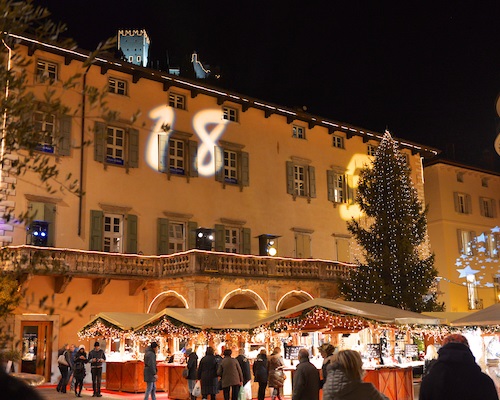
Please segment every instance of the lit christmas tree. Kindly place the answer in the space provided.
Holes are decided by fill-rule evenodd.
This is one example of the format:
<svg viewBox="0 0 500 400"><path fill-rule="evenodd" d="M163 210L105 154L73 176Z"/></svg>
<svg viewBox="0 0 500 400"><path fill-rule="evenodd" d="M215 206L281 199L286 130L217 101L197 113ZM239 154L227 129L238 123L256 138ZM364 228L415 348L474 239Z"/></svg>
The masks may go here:
<svg viewBox="0 0 500 400"><path fill-rule="evenodd" d="M348 224L348 228L362 249L363 260L358 260L358 269L351 274L351 278L340 285L340 289L346 300L379 303L417 312L443 309L436 302L436 294L431 292L438 271L434 267L434 256L430 253L427 241L427 230L426 211L422 207L410 177L410 169L405 157L398 149L397 144L387 131L376 152L372 167L366 167L361 171L356 199L363 213L363 217L359 220L352 219Z"/></svg>

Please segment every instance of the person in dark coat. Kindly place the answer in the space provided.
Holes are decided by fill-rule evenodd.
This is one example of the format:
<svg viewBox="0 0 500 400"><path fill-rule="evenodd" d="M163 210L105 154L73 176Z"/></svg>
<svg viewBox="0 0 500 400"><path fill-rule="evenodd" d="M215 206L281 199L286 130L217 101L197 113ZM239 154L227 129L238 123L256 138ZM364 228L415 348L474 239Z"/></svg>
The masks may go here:
<svg viewBox="0 0 500 400"><path fill-rule="evenodd" d="M197 379L201 382L202 398L207 400L209 395L211 400L215 400L218 392L217 386L218 384L218 377L217 375L218 361L215 355L213 347L208 347L206 351L206 355L202 358L199 364L197 374Z"/></svg>
<svg viewBox="0 0 500 400"><path fill-rule="evenodd" d="M81 392L83 388L83 382L86 374L85 365L87 362L87 355L85 351L85 345L80 345L75 355L73 360L74 370L73 374L75 379L75 386L74 384L75 395L78 397L82 397Z"/></svg>
<svg viewBox="0 0 500 400"><path fill-rule="evenodd" d="M5 372L4 368L0 368L0 398L6 399L25 400L44 400L45 398L36 390L21 380L10 375Z"/></svg>
<svg viewBox="0 0 500 400"><path fill-rule="evenodd" d="M251 380L250 363L248 359L245 355L244 349L239 349L239 354L236 358L236 359L240 365L241 371L242 369L243 379L243 385L244 385Z"/></svg>
<svg viewBox="0 0 500 400"><path fill-rule="evenodd" d="M362 360L359 352L352 350L343 350L333 355L333 359L327 368L327 376L323 388L323 400L389 400L387 397L379 392L372 383L362 381L364 373L362 366Z"/></svg>
<svg viewBox="0 0 500 400"><path fill-rule="evenodd" d="M268 386L273 388L271 396L272 400L278 397L278 400L282 400L280 394L281 389L284 385L285 375L283 370L284 366L284 361L281 355L281 350L279 347L275 347L272 353L268 363Z"/></svg>
<svg viewBox="0 0 500 400"><path fill-rule="evenodd" d="M319 370L309 361L309 353L307 349L300 349L298 354L299 360L294 377L293 384L293 389L292 400L319 400L320 380Z"/></svg>
<svg viewBox="0 0 500 400"><path fill-rule="evenodd" d="M58 352L58 358L63 354L66 361L66 365L58 362L58 367L61 374L61 377L56 388L58 392L66 393L70 367L72 361L71 359L69 348L69 344L65 344Z"/></svg>
<svg viewBox="0 0 500 400"><path fill-rule="evenodd" d="M100 348L100 344L97 340L94 344L94 349L89 352L88 356L88 360L91 364L91 370L93 389L93 397L102 397L101 393L102 367L103 361L104 363L106 359L105 352Z"/></svg>
<svg viewBox="0 0 500 400"><path fill-rule="evenodd" d="M318 347L318 349L320 353L323 358L322 371L322 377L320 387L322 388L326 379L327 375L327 369L328 365L332 362L333 355L335 350L334 346L328 343L325 343Z"/></svg>
<svg viewBox="0 0 500 400"><path fill-rule="evenodd" d="M193 352L191 348L186 349L187 363L188 374L187 378L188 382L188 387L190 395L191 400L195 400L197 398L191 394L196 383L197 377L198 355L194 352Z"/></svg>
<svg viewBox="0 0 500 400"><path fill-rule="evenodd" d="M243 380L243 376L240 365L237 360L231 357L232 351L231 349L225 349L223 353L224 357L220 364L218 367L217 375L221 376L221 383L224 396L224 400L238 400L239 393Z"/></svg>
<svg viewBox="0 0 500 400"><path fill-rule="evenodd" d="M259 386L258 393L258 400L265 400L265 393L267 385L268 379L268 363L266 350L262 349L254 362L252 368L254 376L254 381L258 382Z"/></svg>
<svg viewBox="0 0 500 400"><path fill-rule="evenodd" d="M443 342L443 345L438 352L439 356L436 362L422 381L418 400L498 400L498 395L493 381L488 375L484 374L476 363L473 355L469 348L468 341L463 335L457 334L453 334L446 337Z"/></svg>
<svg viewBox="0 0 500 400"><path fill-rule="evenodd" d="M156 400L156 390L157 372L156 355L156 351L158 346L156 342L152 342L146 349L144 357L144 381L147 383L144 400L148 400L150 393L152 400Z"/></svg>

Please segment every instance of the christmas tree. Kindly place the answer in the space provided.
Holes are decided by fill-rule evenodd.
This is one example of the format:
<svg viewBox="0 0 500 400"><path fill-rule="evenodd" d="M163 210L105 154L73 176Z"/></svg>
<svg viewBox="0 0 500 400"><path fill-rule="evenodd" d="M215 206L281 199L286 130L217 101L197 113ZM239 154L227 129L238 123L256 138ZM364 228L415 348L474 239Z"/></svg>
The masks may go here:
<svg viewBox="0 0 500 400"><path fill-rule="evenodd" d="M436 303L436 294L431 292L438 271L434 268L434 256L430 253L427 241L427 229L426 212L418 198L417 193L410 178L410 170L406 158L398 149L397 144L387 131L377 150L372 167L366 167L361 171L356 199L362 211L363 217L358 220L353 219L348 222L348 229L353 235L362 250L362 260L358 260L358 267L351 275L349 280L343 282L340 286L341 291L346 300L378 303L418 312L438 310L443 307Z"/></svg>

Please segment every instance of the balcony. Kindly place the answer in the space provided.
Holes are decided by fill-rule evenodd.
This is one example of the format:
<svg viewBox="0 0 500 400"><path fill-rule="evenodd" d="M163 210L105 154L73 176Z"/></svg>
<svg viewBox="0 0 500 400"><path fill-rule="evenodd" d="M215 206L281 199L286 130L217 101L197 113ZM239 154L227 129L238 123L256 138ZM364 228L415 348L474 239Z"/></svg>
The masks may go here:
<svg viewBox="0 0 500 400"><path fill-rule="evenodd" d="M194 250L168 255L152 256L86 251L71 249L50 248L22 245L1 248L2 270L6 272L10 271L26 275L50 275L62 277L67 280L73 277L97 278L108 281L112 279L133 280L150 280L199 275L206 276L253 278L258 279L267 278L274 279L335 281L346 278L355 265L338 262L312 259L300 259L243 255Z"/></svg>

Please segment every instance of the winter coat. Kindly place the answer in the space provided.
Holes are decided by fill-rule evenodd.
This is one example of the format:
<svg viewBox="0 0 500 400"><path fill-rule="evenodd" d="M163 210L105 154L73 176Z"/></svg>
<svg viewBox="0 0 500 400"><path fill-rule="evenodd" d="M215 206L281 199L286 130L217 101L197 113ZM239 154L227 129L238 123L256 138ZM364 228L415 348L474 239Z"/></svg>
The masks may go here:
<svg viewBox="0 0 500 400"><path fill-rule="evenodd" d="M218 380L217 372L218 364L217 358L213 355L205 355L201 360L198 367L197 375L197 379L201 381L202 397L206 398L208 394L217 394L218 390L217 388Z"/></svg>
<svg viewBox="0 0 500 400"><path fill-rule="evenodd" d="M382 394L376 389L372 383L364 382L361 380L353 380L347 377L347 375L339 367L337 363L331 363L327 368L327 377L323 387L323 400L361 400L389 400L386 396Z"/></svg>
<svg viewBox="0 0 500 400"><path fill-rule="evenodd" d="M198 357L196 353L192 352L191 352L188 357L187 362L188 374L187 379L190 380L196 380L197 378L197 373Z"/></svg>
<svg viewBox="0 0 500 400"><path fill-rule="evenodd" d="M423 376L426 376L429 372L432 367L437 361L437 359L433 359L429 360L425 360L424 363L423 372Z"/></svg>
<svg viewBox="0 0 500 400"><path fill-rule="evenodd" d="M149 345L146 349L144 357L144 382L155 382L157 373L156 356L156 352Z"/></svg>
<svg viewBox="0 0 500 400"><path fill-rule="evenodd" d="M268 379L268 386L275 388L280 388L284 386L285 375L282 369L283 368L277 369L279 367L284 367L284 362L282 356L278 354L271 356L268 363L268 372L269 370Z"/></svg>
<svg viewBox="0 0 500 400"><path fill-rule="evenodd" d="M308 358L302 358L298 364L294 375L292 400L319 400L320 380L319 370L310 362Z"/></svg>
<svg viewBox="0 0 500 400"><path fill-rule="evenodd" d="M249 361L246 356L242 355L238 355L236 358L239 364L242 371L243 377L243 385L244 385L251 380L250 364Z"/></svg>
<svg viewBox="0 0 500 400"><path fill-rule="evenodd" d="M243 374L240 366L237 360L229 356L225 356L218 367L218 371L217 372L218 376L221 376L221 383L223 388L236 385L240 385L243 381Z"/></svg>
<svg viewBox="0 0 500 400"><path fill-rule="evenodd" d="M438 351L439 356L437 361L432 367L429 372L423 379L421 385L419 399L424 400L498 400L498 397L495 385L491 378L482 372L469 348L465 345L460 343L448 343Z"/></svg>
<svg viewBox="0 0 500 400"><path fill-rule="evenodd" d="M88 357L88 361L91 363L91 367L94 368L98 367L102 367L102 362L94 361L96 362L90 361L94 359L98 360L101 359L105 361L106 360L105 351L101 349L97 350L93 349L94 350L89 351Z"/></svg>
<svg viewBox="0 0 500 400"><path fill-rule="evenodd" d="M75 356L73 362L74 360L74 371L73 373L75 378L79 379L83 379L84 378L86 374L85 365L88 361L87 360L87 355L85 351L82 352L78 351ZM84 358L79 358L82 357Z"/></svg>
<svg viewBox="0 0 500 400"><path fill-rule="evenodd" d="M267 383L268 379L268 363L267 356L264 354L259 354L253 364L252 368L254 376L254 381L256 382L263 383Z"/></svg>
<svg viewBox="0 0 500 400"><path fill-rule="evenodd" d="M328 371L327 370L328 365L330 365L333 360L333 355L330 355L323 360L322 369L322 378L320 386L322 388L326 379Z"/></svg>

